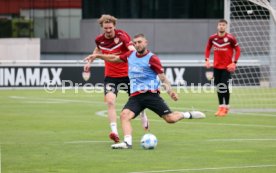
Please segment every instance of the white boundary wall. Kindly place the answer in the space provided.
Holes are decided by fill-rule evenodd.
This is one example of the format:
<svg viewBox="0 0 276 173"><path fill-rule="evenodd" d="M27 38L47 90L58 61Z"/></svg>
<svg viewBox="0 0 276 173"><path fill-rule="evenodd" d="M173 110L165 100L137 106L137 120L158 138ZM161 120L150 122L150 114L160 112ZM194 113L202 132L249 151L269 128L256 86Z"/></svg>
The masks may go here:
<svg viewBox="0 0 276 173"><path fill-rule="evenodd" d="M17 60L40 60L40 39L38 38L31 38L33 39L27 38L11 38L7 39L0 39L0 60L12 60L10 61Z"/></svg>

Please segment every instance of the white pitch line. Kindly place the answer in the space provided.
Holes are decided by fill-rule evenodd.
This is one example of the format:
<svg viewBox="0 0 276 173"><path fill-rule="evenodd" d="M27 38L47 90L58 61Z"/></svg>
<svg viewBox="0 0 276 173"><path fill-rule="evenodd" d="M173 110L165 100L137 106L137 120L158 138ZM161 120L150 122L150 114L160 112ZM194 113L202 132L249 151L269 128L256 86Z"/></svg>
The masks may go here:
<svg viewBox="0 0 276 173"><path fill-rule="evenodd" d="M110 141L88 141L82 140L84 141L72 141L64 142L64 144L78 144L91 143L110 143Z"/></svg>
<svg viewBox="0 0 276 173"><path fill-rule="evenodd" d="M96 115L103 117L107 117L107 110L100 110L102 111L98 111L97 110ZM118 109L115 110L118 111ZM118 119L118 116L117 117Z"/></svg>
<svg viewBox="0 0 276 173"><path fill-rule="evenodd" d="M128 172L131 173L154 173L171 172L178 172L195 171L199 171L214 170L218 170L235 169L239 169L256 168L263 168L272 167L276 167L276 165L250 165L252 166L248 165L250 166L240 166L226 167L222 167L206 168L199 168L183 169L167 170L151 171L135 172Z"/></svg>
<svg viewBox="0 0 276 173"><path fill-rule="evenodd" d="M180 122L182 123L193 124L210 125L228 126L232 126L249 127L267 128L276 128L276 126L270 125L265 125L257 124L259 125L253 124L234 124L218 123L196 122L197 123L191 122ZM64 103L67 102L86 103L92 104L90 103L103 105L105 104L104 102L96 101L90 101L80 100L62 99L57 99L39 98L30 98L30 97L27 99L42 99L45 101L64 101ZM106 111L104 110L96 112L96 114L103 117L107 117ZM23 99L28 97L26 97L12 96L9 98L18 99ZM165 122L162 120L151 120L149 121L161 122ZM118 104L118 103L115 105L122 106L124 105L122 104ZM174 109L180 109L178 108L174 107L170 107ZM189 109L187 108L182 108L185 109Z"/></svg>
<svg viewBox="0 0 276 173"><path fill-rule="evenodd" d="M211 139L206 141L213 142L231 142L246 141L276 141L276 139Z"/></svg>
<svg viewBox="0 0 276 173"><path fill-rule="evenodd" d="M216 123L200 122L183 122L181 123L191 124L195 124L208 125L212 125L227 126L233 126L246 127L250 127L265 128L276 128L276 126L270 125L265 125L257 124L259 125L253 124L232 124L228 123L230 124L224 123Z"/></svg>
<svg viewBox="0 0 276 173"><path fill-rule="evenodd" d="M34 97L30 97L14 96L10 96L10 98L15 99L29 99L33 101L37 100L52 101L68 103L85 103L89 104L93 103L94 104L105 105L107 104L101 101L88 101L84 100L70 99L50 98L52 99L47 98L43 98L39 97L39 98ZM261 113L263 114L257 113L252 113L254 112L249 113L239 112L235 112L235 114L240 115L247 115L262 116L276 117L276 114L269 114ZM194 110L198 110L198 108L193 107L187 108L189 107L172 107L172 106L169 108L176 110L189 111ZM209 112L213 112L214 110L207 109L203 110L201 108L201 111ZM117 106L124 106L125 104L116 103Z"/></svg>
<svg viewBox="0 0 276 173"><path fill-rule="evenodd" d="M46 98L42 97L38 98L34 97L22 97L14 96L10 96L10 98L15 99L19 99L23 100L22 99L26 100L26 99L30 101L51 101L55 102L68 103L78 103L97 104L105 105L105 103L104 102L96 101L91 101L81 100L67 99L51 98ZM117 105L122 106L124 105L117 104ZM25 101L24 102L25 104Z"/></svg>
<svg viewBox="0 0 276 173"><path fill-rule="evenodd" d="M10 98L15 99L25 99L27 97L17 96L9 96Z"/></svg>
<svg viewBox="0 0 276 173"><path fill-rule="evenodd" d="M24 101L24 103L35 104L43 104L41 103L46 104L62 104L65 102L53 101L45 101L47 100L43 101L38 100L36 101Z"/></svg>
<svg viewBox="0 0 276 173"><path fill-rule="evenodd" d="M2 145L19 145L17 144L23 145L27 145L31 144L38 145L52 145L69 144L80 144L97 143L113 143L110 141L104 141L88 140L81 140L77 141L77 140L75 141L69 141L61 142L63 141L57 142L52 141L48 142L8 142L0 143L0 147ZM0 155L1 157L1 152Z"/></svg>

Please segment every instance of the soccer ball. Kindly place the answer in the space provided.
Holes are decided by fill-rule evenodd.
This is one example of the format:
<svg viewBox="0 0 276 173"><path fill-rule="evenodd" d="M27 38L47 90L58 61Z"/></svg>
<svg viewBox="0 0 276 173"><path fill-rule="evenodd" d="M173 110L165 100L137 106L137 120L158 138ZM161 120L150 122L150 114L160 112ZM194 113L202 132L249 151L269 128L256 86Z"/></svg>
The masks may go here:
<svg viewBox="0 0 276 173"><path fill-rule="evenodd" d="M158 143L156 136L152 134L146 134L142 137L141 142L141 147L144 149L154 149L157 145L157 141Z"/></svg>

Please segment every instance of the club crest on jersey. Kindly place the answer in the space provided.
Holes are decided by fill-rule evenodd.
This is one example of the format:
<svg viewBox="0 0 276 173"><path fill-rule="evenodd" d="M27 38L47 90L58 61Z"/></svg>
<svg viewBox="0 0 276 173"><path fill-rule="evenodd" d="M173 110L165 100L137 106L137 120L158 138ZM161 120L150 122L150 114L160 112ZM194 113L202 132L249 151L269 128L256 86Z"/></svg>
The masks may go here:
<svg viewBox="0 0 276 173"><path fill-rule="evenodd" d="M116 44L120 43L119 42L119 38L115 37L117 38L114 38L115 45Z"/></svg>
<svg viewBox="0 0 276 173"><path fill-rule="evenodd" d="M224 42L228 42L228 38L226 36L224 39Z"/></svg>

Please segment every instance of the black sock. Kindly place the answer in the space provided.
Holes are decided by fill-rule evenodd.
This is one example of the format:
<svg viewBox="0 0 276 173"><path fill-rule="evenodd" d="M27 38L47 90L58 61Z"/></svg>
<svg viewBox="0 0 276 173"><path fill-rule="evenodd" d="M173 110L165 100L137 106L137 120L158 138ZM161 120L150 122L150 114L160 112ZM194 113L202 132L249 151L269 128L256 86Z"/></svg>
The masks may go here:
<svg viewBox="0 0 276 173"><path fill-rule="evenodd" d="M219 103L219 105L222 105L223 103L223 93L219 92L217 92Z"/></svg>
<svg viewBox="0 0 276 173"><path fill-rule="evenodd" d="M230 99L230 93L228 88L227 90L224 94L225 104L228 105L229 105Z"/></svg>

